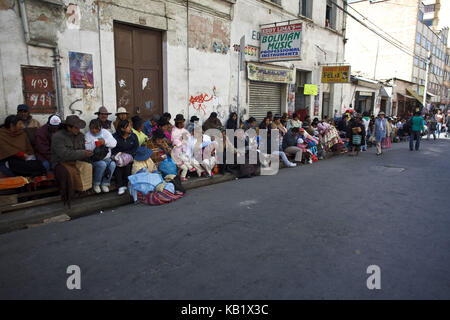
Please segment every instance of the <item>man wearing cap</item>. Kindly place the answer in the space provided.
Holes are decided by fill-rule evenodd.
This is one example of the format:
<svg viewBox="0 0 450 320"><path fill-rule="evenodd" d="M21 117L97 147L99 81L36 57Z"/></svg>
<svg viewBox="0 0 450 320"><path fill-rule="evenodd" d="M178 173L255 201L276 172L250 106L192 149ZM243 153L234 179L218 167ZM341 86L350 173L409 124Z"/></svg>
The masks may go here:
<svg viewBox="0 0 450 320"><path fill-rule="evenodd" d="M80 185L92 185L92 165L88 163L83 163L83 172L90 170L90 182L84 183L81 174L81 170L73 163L78 160L86 160L93 155L93 151L85 150L85 138L84 134L80 132L80 129L84 129L86 125L85 121L81 120L77 115L71 115L67 117L65 122L61 124L62 128L53 135L51 145L51 162L64 204L68 203L71 208L71 199L77 187ZM79 185L73 185L77 182Z"/></svg>
<svg viewBox="0 0 450 320"><path fill-rule="evenodd" d="M61 119L58 115L54 114L49 117L47 123L36 131L35 138L35 143L34 147L36 158L42 162L47 171L51 171L51 165L50 167L51 159L51 145L52 137L56 132L58 130L61 123Z"/></svg>
<svg viewBox="0 0 450 320"><path fill-rule="evenodd" d="M40 128L41 126L39 122L37 120L33 119L29 111L29 107L28 106L24 104L20 104L17 108L17 114L22 121L25 127L25 129L30 128Z"/></svg>
<svg viewBox="0 0 450 320"><path fill-rule="evenodd" d="M110 114L106 108L107 107L101 106L98 111L98 112L95 113L100 121L103 129L105 129L113 133L112 121L108 120L108 117L111 113Z"/></svg>

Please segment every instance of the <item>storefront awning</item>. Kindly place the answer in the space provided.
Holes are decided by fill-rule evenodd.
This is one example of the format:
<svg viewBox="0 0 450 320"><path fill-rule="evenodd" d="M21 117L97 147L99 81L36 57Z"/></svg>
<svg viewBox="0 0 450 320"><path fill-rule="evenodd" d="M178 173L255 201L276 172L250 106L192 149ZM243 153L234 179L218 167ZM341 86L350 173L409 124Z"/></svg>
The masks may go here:
<svg viewBox="0 0 450 320"><path fill-rule="evenodd" d="M419 101L421 104L423 101L423 97L422 97L418 94L412 89L410 88L406 88L406 91L414 97L413 99L415 99Z"/></svg>

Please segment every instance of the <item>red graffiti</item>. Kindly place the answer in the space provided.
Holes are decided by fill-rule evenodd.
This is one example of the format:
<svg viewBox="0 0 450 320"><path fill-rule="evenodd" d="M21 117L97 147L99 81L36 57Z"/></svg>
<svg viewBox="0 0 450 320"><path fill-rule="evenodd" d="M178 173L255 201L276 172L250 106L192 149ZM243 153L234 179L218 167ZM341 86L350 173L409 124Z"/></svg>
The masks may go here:
<svg viewBox="0 0 450 320"><path fill-rule="evenodd" d="M203 111L206 116L206 108L204 105L204 103L212 100L214 96L210 96L207 94L201 94L195 97L191 96L190 101L189 99L190 104L194 107L195 110L199 111Z"/></svg>

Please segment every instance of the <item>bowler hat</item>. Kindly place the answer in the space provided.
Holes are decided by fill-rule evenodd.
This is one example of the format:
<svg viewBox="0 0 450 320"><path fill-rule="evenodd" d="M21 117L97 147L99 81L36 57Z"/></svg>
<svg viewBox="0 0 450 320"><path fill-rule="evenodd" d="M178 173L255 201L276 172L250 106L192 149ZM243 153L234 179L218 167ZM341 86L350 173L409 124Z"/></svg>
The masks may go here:
<svg viewBox="0 0 450 320"><path fill-rule="evenodd" d="M86 125L86 122L82 120L76 115L70 115L69 117L68 115L64 123L67 125L73 126L78 128L80 129L84 129Z"/></svg>
<svg viewBox="0 0 450 320"><path fill-rule="evenodd" d="M110 114L106 108L107 107L101 106L98 111L98 112L95 113L96 115L101 114L108 114L108 115Z"/></svg>
<svg viewBox="0 0 450 320"><path fill-rule="evenodd" d="M199 118L197 116L193 116L190 118L190 122L192 122L199 121Z"/></svg>
<svg viewBox="0 0 450 320"><path fill-rule="evenodd" d="M181 114L177 114L174 120L176 122L181 122L185 121L184 116Z"/></svg>

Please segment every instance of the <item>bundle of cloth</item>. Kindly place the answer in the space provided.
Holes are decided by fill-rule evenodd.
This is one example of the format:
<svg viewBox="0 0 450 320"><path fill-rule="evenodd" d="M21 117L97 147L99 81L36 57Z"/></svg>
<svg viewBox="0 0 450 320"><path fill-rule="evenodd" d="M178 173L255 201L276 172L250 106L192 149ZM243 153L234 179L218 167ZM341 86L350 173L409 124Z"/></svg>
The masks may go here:
<svg viewBox="0 0 450 320"><path fill-rule="evenodd" d="M176 175L167 175L163 177L159 172L150 172L144 168L137 173L128 177L130 182L129 191L135 203L138 201L150 205L160 205L176 201L177 200L184 196L185 191L182 186Z"/></svg>
<svg viewBox="0 0 450 320"><path fill-rule="evenodd" d="M321 122L317 126L319 133L320 141L326 151L341 151L346 149L344 143L335 127L325 122Z"/></svg>

